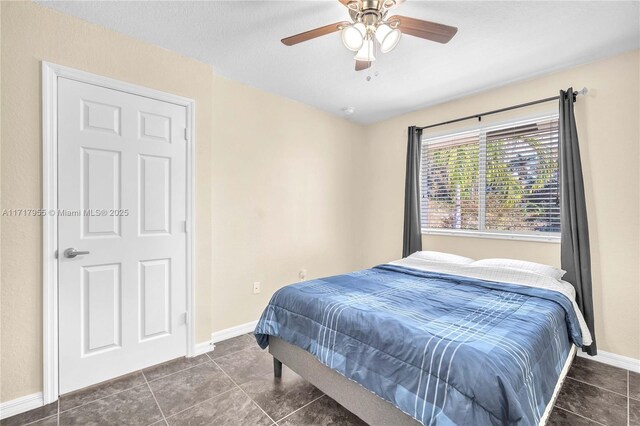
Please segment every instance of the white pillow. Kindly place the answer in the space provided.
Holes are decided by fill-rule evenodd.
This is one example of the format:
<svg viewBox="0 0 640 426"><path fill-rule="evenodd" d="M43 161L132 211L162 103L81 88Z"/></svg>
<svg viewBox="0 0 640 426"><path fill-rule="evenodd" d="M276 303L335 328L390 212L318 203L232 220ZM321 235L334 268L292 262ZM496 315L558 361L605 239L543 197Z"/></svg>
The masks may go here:
<svg viewBox="0 0 640 426"><path fill-rule="evenodd" d="M510 259L493 258L491 259L484 259L473 262L472 266L481 266L502 268L503 267L522 270L547 276L555 279L559 281L566 272L566 271L552 266L520 260Z"/></svg>
<svg viewBox="0 0 640 426"><path fill-rule="evenodd" d="M420 259L430 261L442 262L458 264L470 264L474 262L473 259L453 254L434 251L417 251L408 257L413 258Z"/></svg>

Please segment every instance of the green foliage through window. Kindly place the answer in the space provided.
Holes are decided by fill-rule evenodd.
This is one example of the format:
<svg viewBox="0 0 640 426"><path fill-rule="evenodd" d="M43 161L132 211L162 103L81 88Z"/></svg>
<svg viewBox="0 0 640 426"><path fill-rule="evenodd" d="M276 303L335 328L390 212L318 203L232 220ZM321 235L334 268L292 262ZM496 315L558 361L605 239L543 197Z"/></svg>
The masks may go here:
<svg viewBox="0 0 640 426"><path fill-rule="evenodd" d="M421 176L421 191L422 229L467 230L522 234L552 234L560 231L558 168L558 127L557 116L540 120L520 123L488 129L423 140Z"/></svg>

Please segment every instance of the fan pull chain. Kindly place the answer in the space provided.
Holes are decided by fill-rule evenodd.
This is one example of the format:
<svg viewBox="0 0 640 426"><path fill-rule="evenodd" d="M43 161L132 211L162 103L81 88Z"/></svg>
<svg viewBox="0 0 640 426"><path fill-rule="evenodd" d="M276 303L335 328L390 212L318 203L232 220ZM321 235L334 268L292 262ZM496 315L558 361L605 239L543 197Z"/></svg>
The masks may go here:
<svg viewBox="0 0 640 426"><path fill-rule="evenodd" d="M372 72L376 66L376 61L372 61L370 66L367 71L368 74L365 81L369 82L371 81L373 77L379 77L379 73L376 69L372 77ZM374 52L374 57L377 57L378 53L377 51L378 49L378 43L375 42L375 37L374 40L373 46Z"/></svg>

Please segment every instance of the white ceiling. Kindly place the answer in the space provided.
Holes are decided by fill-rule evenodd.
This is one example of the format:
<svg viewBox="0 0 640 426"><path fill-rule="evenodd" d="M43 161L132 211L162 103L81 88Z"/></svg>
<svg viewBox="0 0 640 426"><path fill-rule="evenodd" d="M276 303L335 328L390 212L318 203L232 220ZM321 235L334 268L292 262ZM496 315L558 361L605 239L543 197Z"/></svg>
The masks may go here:
<svg viewBox="0 0 640 426"><path fill-rule="evenodd" d="M370 123L493 87L640 47L640 3L636 1L408 1L397 8L395 13L457 26L460 30L449 44L444 45L404 35L395 51L381 55L370 72L354 72L353 54L344 48L337 33L291 47L281 45L281 38L327 24L348 19L347 9L335 0L321 1L294 1L124 2L65 1L41 2L45 5L141 40L172 50L212 65L217 74L340 115L342 108L349 106L356 108L351 120L361 123ZM550 95L560 88L550 88ZM584 82L572 82L577 87Z"/></svg>

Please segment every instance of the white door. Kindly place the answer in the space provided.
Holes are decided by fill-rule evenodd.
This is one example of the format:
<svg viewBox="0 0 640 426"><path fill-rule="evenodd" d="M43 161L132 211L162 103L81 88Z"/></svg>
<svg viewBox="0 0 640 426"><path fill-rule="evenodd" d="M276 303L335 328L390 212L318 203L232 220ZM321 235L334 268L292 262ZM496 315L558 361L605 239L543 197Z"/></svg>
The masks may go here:
<svg viewBox="0 0 640 426"><path fill-rule="evenodd" d="M186 306L186 139L186 107L63 78L58 79L58 177L59 347L59 390L62 394L186 354L187 343ZM74 256L70 249L88 253Z"/></svg>

